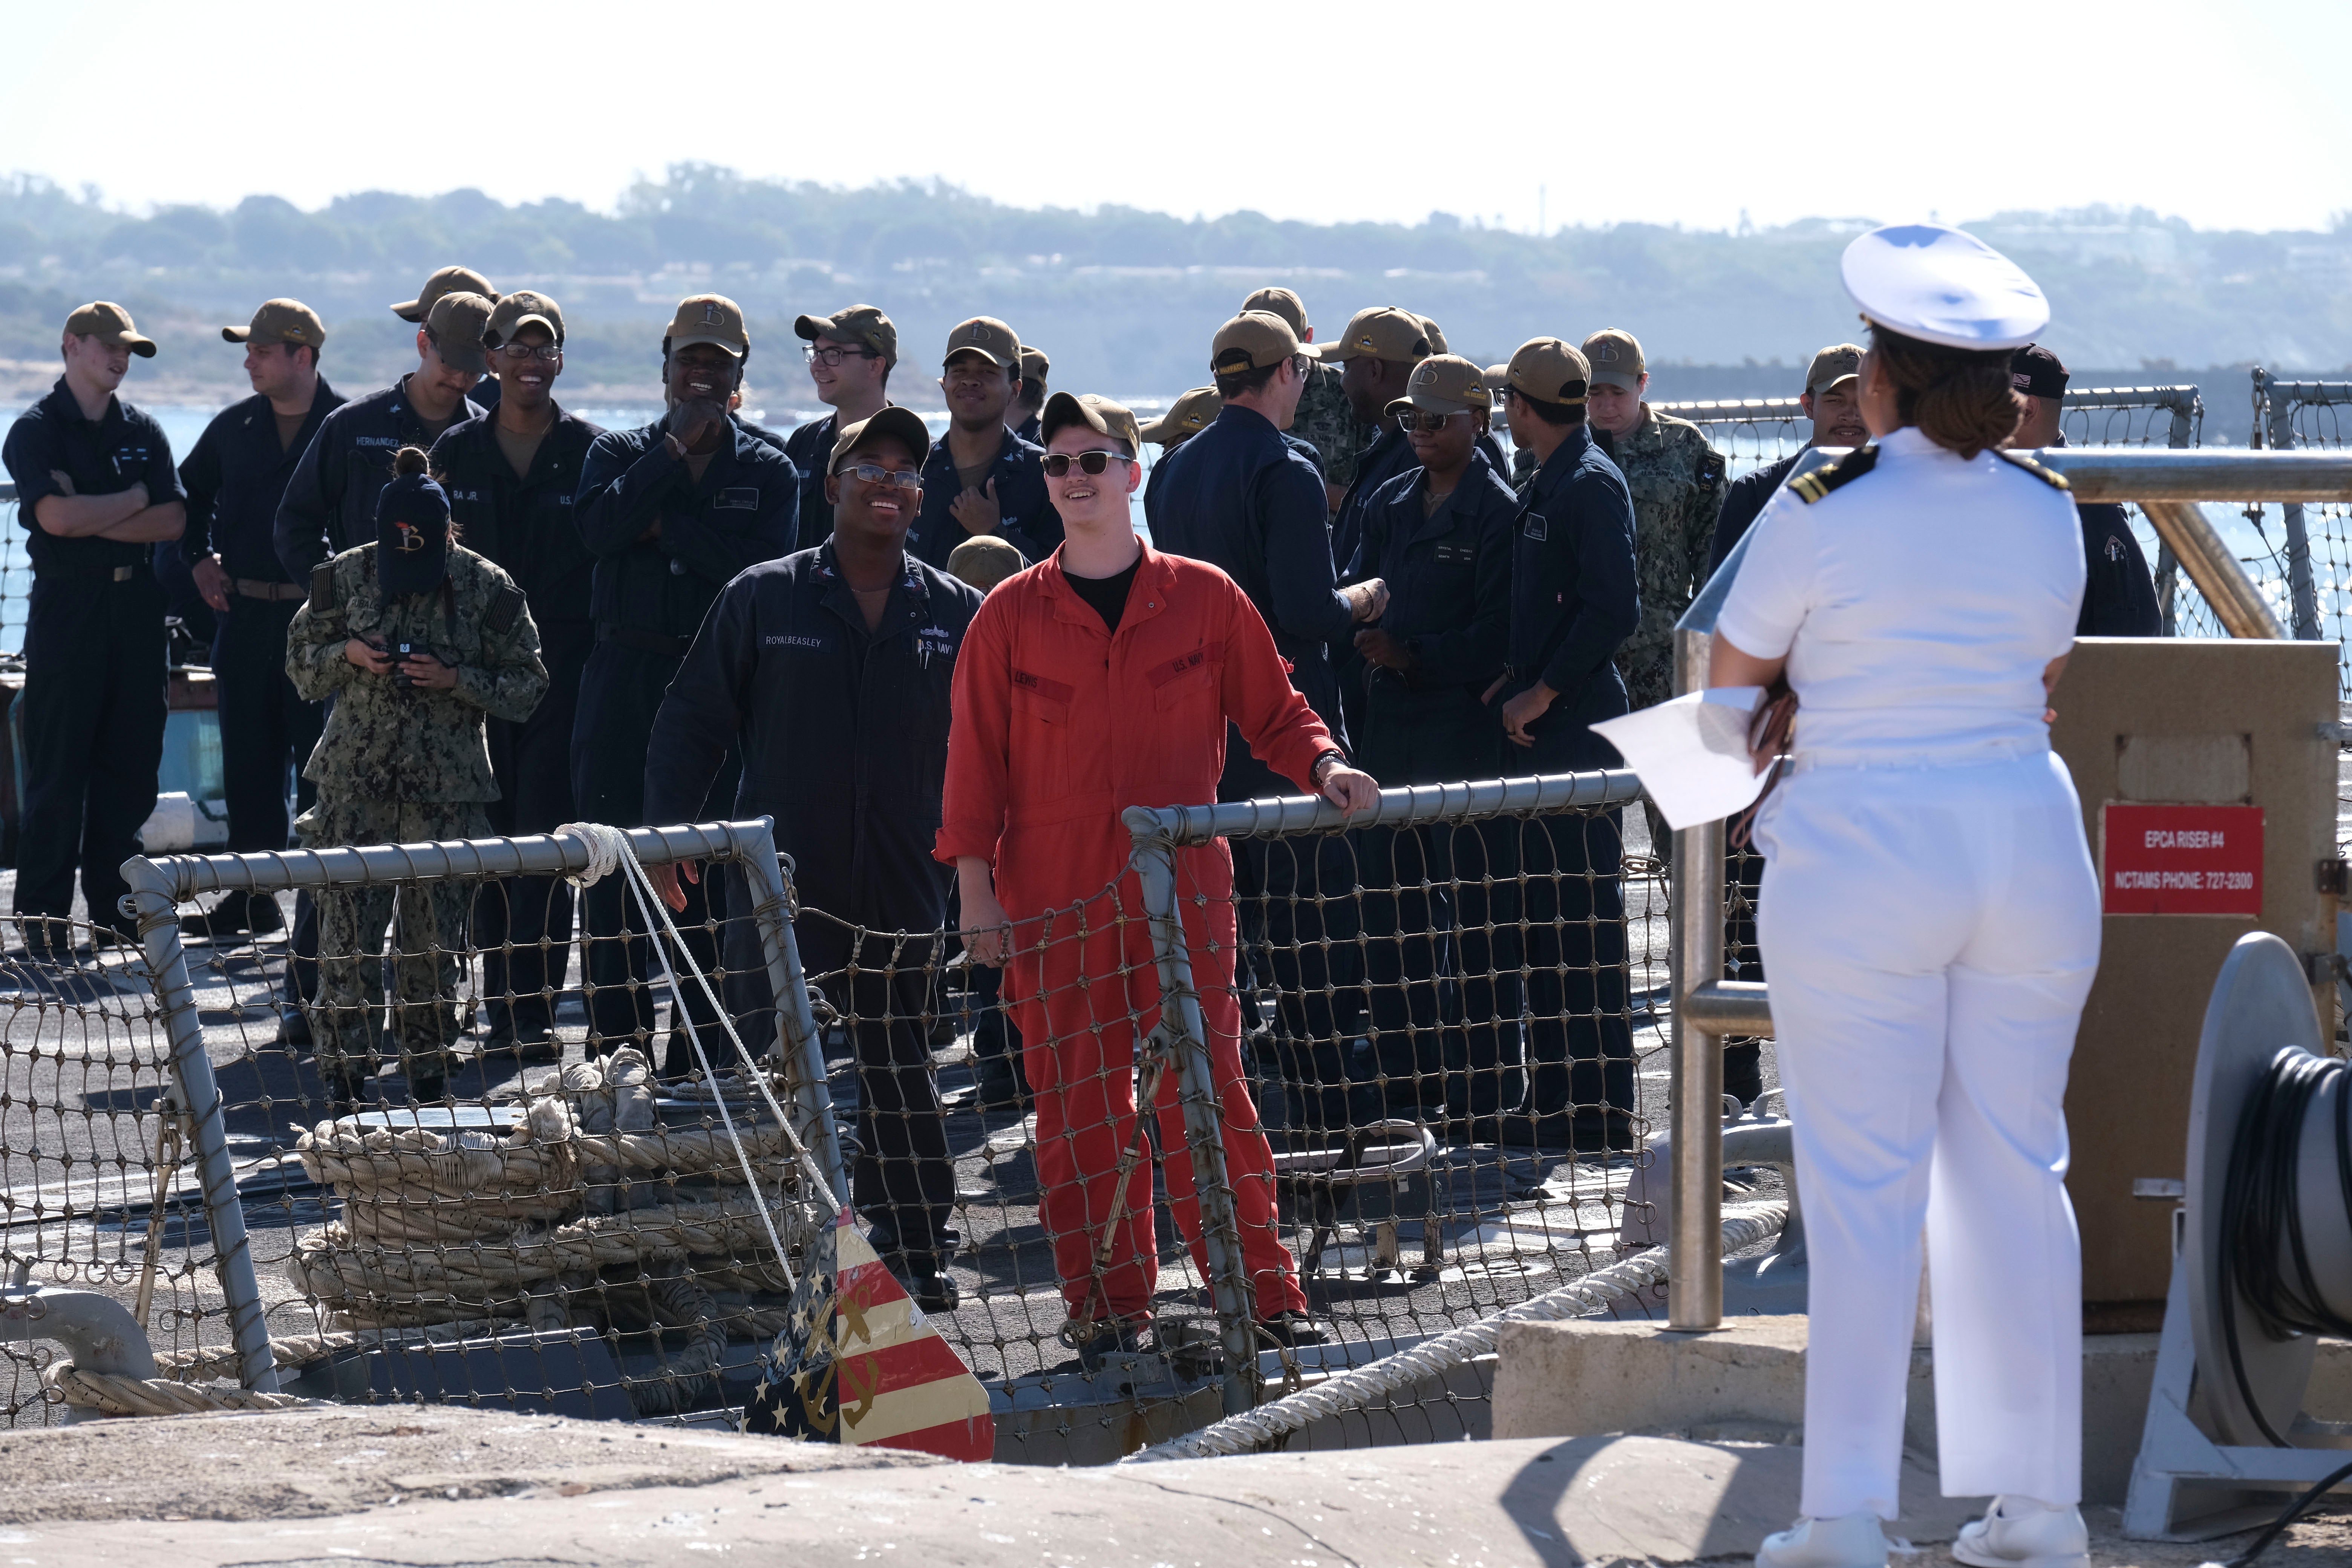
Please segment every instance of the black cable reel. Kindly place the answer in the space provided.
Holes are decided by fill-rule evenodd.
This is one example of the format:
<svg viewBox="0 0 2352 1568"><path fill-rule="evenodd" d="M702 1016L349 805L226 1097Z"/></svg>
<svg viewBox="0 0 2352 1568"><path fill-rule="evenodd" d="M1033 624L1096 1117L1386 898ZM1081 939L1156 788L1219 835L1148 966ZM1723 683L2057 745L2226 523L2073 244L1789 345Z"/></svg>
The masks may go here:
<svg viewBox="0 0 2352 1568"><path fill-rule="evenodd" d="M2352 1449L2352 1424L2316 1420L2302 1412L2321 1335L2352 1337L2352 1067L2329 1053L2304 963L2284 941L2259 931L2241 938L2223 964L2206 1014L2193 1083L2179 1247L2150 1415L2126 1512L2127 1534L2197 1538L2239 1528L2277 1512L2281 1494L2302 1492L2294 1507L2232 1562L2248 1563L2294 1518L2352 1473L2351 1455L2287 1451Z"/></svg>

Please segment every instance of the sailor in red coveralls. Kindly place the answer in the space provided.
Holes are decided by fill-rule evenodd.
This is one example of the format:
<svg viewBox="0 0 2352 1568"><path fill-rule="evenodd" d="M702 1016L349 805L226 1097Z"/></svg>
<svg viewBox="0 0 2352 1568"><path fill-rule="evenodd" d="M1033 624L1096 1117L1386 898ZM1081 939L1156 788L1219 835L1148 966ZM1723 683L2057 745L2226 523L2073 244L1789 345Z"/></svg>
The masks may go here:
<svg viewBox="0 0 2352 1568"><path fill-rule="evenodd" d="M958 657L943 817L935 854L959 871L965 942L975 962L1003 965L1038 1110L1036 1138L1043 1217L1084 1363L1139 1347L1157 1279L1149 1161L1134 1168L1099 1280L1093 1254L1112 1215L1117 1168L1135 1129L1135 1038L1160 1016L1159 980L1121 810L1214 801L1230 720L1263 762L1354 814L1377 804L1375 781L1352 767L1289 679L1263 619L1236 584L1213 565L1155 552L1132 531L1129 500L1140 480L1138 426L1129 410L1098 397L1056 394L1043 411L1047 488L1067 531L1055 555L1001 584L982 605ZM1232 858L1220 841L1177 851L1182 919L1202 1004L1255 1312L1266 1335L1281 1344L1317 1340L1292 1260L1277 1235L1271 1152L1243 1077L1233 965ZM1161 1078L1157 1101L1169 1196L1199 1268L1207 1268L1174 1074Z"/></svg>

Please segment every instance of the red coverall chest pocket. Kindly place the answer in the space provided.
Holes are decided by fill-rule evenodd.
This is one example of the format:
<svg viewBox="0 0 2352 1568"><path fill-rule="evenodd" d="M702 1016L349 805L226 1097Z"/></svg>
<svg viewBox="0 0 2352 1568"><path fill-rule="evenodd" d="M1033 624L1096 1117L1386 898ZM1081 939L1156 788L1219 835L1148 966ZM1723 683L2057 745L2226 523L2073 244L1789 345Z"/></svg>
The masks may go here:
<svg viewBox="0 0 2352 1568"><path fill-rule="evenodd" d="M1070 722L1074 689L1068 684L1017 668L1012 672L1012 709L1017 719L1066 728Z"/></svg>
<svg viewBox="0 0 2352 1568"><path fill-rule="evenodd" d="M1165 712L1205 698L1218 695L1224 648L1223 640L1212 640L1150 667L1145 676L1152 689L1156 710Z"/></svg>

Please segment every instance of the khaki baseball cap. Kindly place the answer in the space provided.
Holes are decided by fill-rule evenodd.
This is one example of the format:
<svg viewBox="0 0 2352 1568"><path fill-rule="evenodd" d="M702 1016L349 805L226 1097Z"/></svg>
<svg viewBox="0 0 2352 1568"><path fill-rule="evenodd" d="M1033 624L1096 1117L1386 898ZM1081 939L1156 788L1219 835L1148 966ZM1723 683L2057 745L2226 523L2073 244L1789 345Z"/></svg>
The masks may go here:
<svg viewBox="0 0 2352 1568"><path fill-rule="evenodd" d="M404 321L421 324L426 320L435 303L444 296L455 292L471 292L495 302L499 296L482 275L467 268L454 265L442 268L433 273L416 299L391 306L392 310Z"/></svg>
<svg viewBox="0 0 2352 1568"><path fill-rule="evenodd" d="M1217 418L1223 407L1222 396L1213 385L1185 391L1158 419L1139 430L1143 438L1167 447L1198 433Z"/></svg>
<svg viewBox="0 0 2352 1568"><path fill-rule="evenodd" d="M1025 569L1030 563L1017 548L998 535L977 535L965 539L951 551L946 566L950 574L984 594L1009 577Z"/></svg>
<svg viewBox="0 0 2352 1568"><path fill-rule="evenodd" d="M1422 317L1398 307L1375 307L1360 310L1351 318L1345 331L1334 342L1317 345L1313 351L1328 363L1360 357L1410 364L1435 352Z"/></svg>
<svg viewBox="0 0 2352 1568"><path fill-rule="evenodd" d="M909 408L890 404L867 418L848 426L839 432L828 460L828 472L837 471L845 458L882 437L896 437L906 446L919 468L929 454L932 439L921 417Z"/></svg>
<svg viewBox="0 0 2352 1568"><path fill-rule="evenodd" d="M741 310L734 301L718 294L700 294L682 300L665 335L670 351L698 343L719 347L739 358L748 353L750 342Z"/></svg>
<svg viewBox="0 0 2352 1568"><path fill-rule="evenodd" d="M1559 338L1532 338L1519 348L1502 370L1506 385L1536 401L1573 405L1582 404L1592 374L1583 353Z"/></svg>
<svg viewBox="0 0 2352 1568"><path fill-rule="evenodd" d="M998 366L1016 369L1021 363L1022 348L1017 334L1005 322L993 318L982 317L966 320L952 330L941 365L965 352L977 352Z"/></svg>
<svg viewBox="0 0 2352 1568"><path fill-rule="evenodd" d="M478 374L488 372L484 349L484 334L495 306L480 294L461 291L445 294L434 303L424 326L442 361L455 370Z"/></svg>
<svg viewBox="0 0 2352 1568"><path fill-rule="evenodd" d="M1407 395L1388 404L1384 411L1391 416L1414 409L1447 415L1473 410L1492 410L1493 397L1486 384L1486 372L1465 358L1440 353L1420 362L1410 374Z"/></svg>
<svg viewBox="0 0 2352 1568"><path fill-rule="evenodd" d="M1441 329L1433 320L1425 316L1419 316L1418 319L1422 323L1433 354L1444 354L1450 352L1448 344Z"/></svg>
<svg viewBox="0 0 2352 1568"><path fill-rule="evenodd" d="M555 344L562 344L565 335L562 312L553 299L532 290L516 290L499 300L491 311L483 340L492 347L508 342L526 325L536 324L547 330Z"/></svg>
<svg viewBox="0 0 2352 1568"><path fill-rule="evenodd" d="M1242 311L1258 310L1276 315L1286 321L1302 342L1306 340L1310 325L1303 301L1296 292L1286 288L1269 287L1255 290L1241 305Z"/></svg>
<svg viewBox="0 0 2352 1568"><path fill-rule="evenodd" d="M1019 358L1020 370L1024 380L1046 381L1050 371L1051 359L1041 350L1024 343L1020 350Z"/></svg>
<svg viewBox="0 0 2352 1568"><path fill-rule="evenodd" d="M1631 333L1620 329L1604 329L1590 335L1583 343L1582 353L1589 365L1591 382L1638 391L1645 367L1641 346Z"/></svg>
<svg viewBox="0 0 2352 1568"><path fill-rule="evenodd" d="M1807 394L1816 394L1858 377L1859 365L1864 351L1860 347L1848 342L1822 348L1813 358L1808 371L1804 389Z"/></svg>
<svg viewBox="0 0 2352 1568"><path fill-rule="evenodd" d="M812 343L821 338L860 346L879 354L889 367L895 367L898 357L898 342L895 325L880 309L869 305L856 304L829 315L802 315L793 322L796 336Z"/></svg>
<svg viewBox="0 0 2352 1568"><path fill-rule="evenodd" d="M121 304L98 300L71 311L64 331L73 336L95 336L110 347L124 347L142 357L153 357L157 351L153 341L137 332L130 314Z"/></svg>
<svg viewBox="0 0 2352 1568"><path fill-rule="evenodd" d="M1265 311L1245 311L1222 325L1212 342L1212 374L1228 374L1277 365L1287 358L1315 353L1312 348L1300 342L1287 322L1278 316Z"/></svg>
<svg viewBox="0 0 2352 1568"><path fill-rule="evenodd" d="M283 343L322 348L326 335L320 317L308 306L291 299L274 299L262 303L247 327L226 326L221 329L223 340L232 342Z"/></svg>
<svg viewBox="0 0 2352 1568"><path fill-rule="evenodd" d="M1126 441L1129 456L1139 456L1143 438L1133 413L1123 405L1095 394L1075 395L1065 392L1052 395L1044 406L1041 418L1041 438L1049 443L1059 430L1070 425L1082 425L1105 437Z"/></svg>

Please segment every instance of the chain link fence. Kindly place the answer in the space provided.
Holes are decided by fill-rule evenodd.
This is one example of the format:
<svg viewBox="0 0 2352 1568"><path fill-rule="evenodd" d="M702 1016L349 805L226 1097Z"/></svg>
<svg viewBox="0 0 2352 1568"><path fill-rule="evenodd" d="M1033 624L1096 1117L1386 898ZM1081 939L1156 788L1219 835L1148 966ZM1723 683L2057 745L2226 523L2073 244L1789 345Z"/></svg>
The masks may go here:
<svg viewBox="0 0 2352 1568"><path fill-rule="evenodd" d="M2275 544L2259 563L2248 562L2265 595L2272 597L2296 639L2332 639L2344 648L2352 601L2352 509L2339 504L2285 503L2277 508ZM2256 366L2251 374L2257 445L2279 450L2316 447L2339 449L2352 444L2352 382L2284 380ZM2268 547L2274 540L2265 508L2248 507L2247 515ZM2339 658L2339 693L2352 700L2352 661Z"/></svg>

